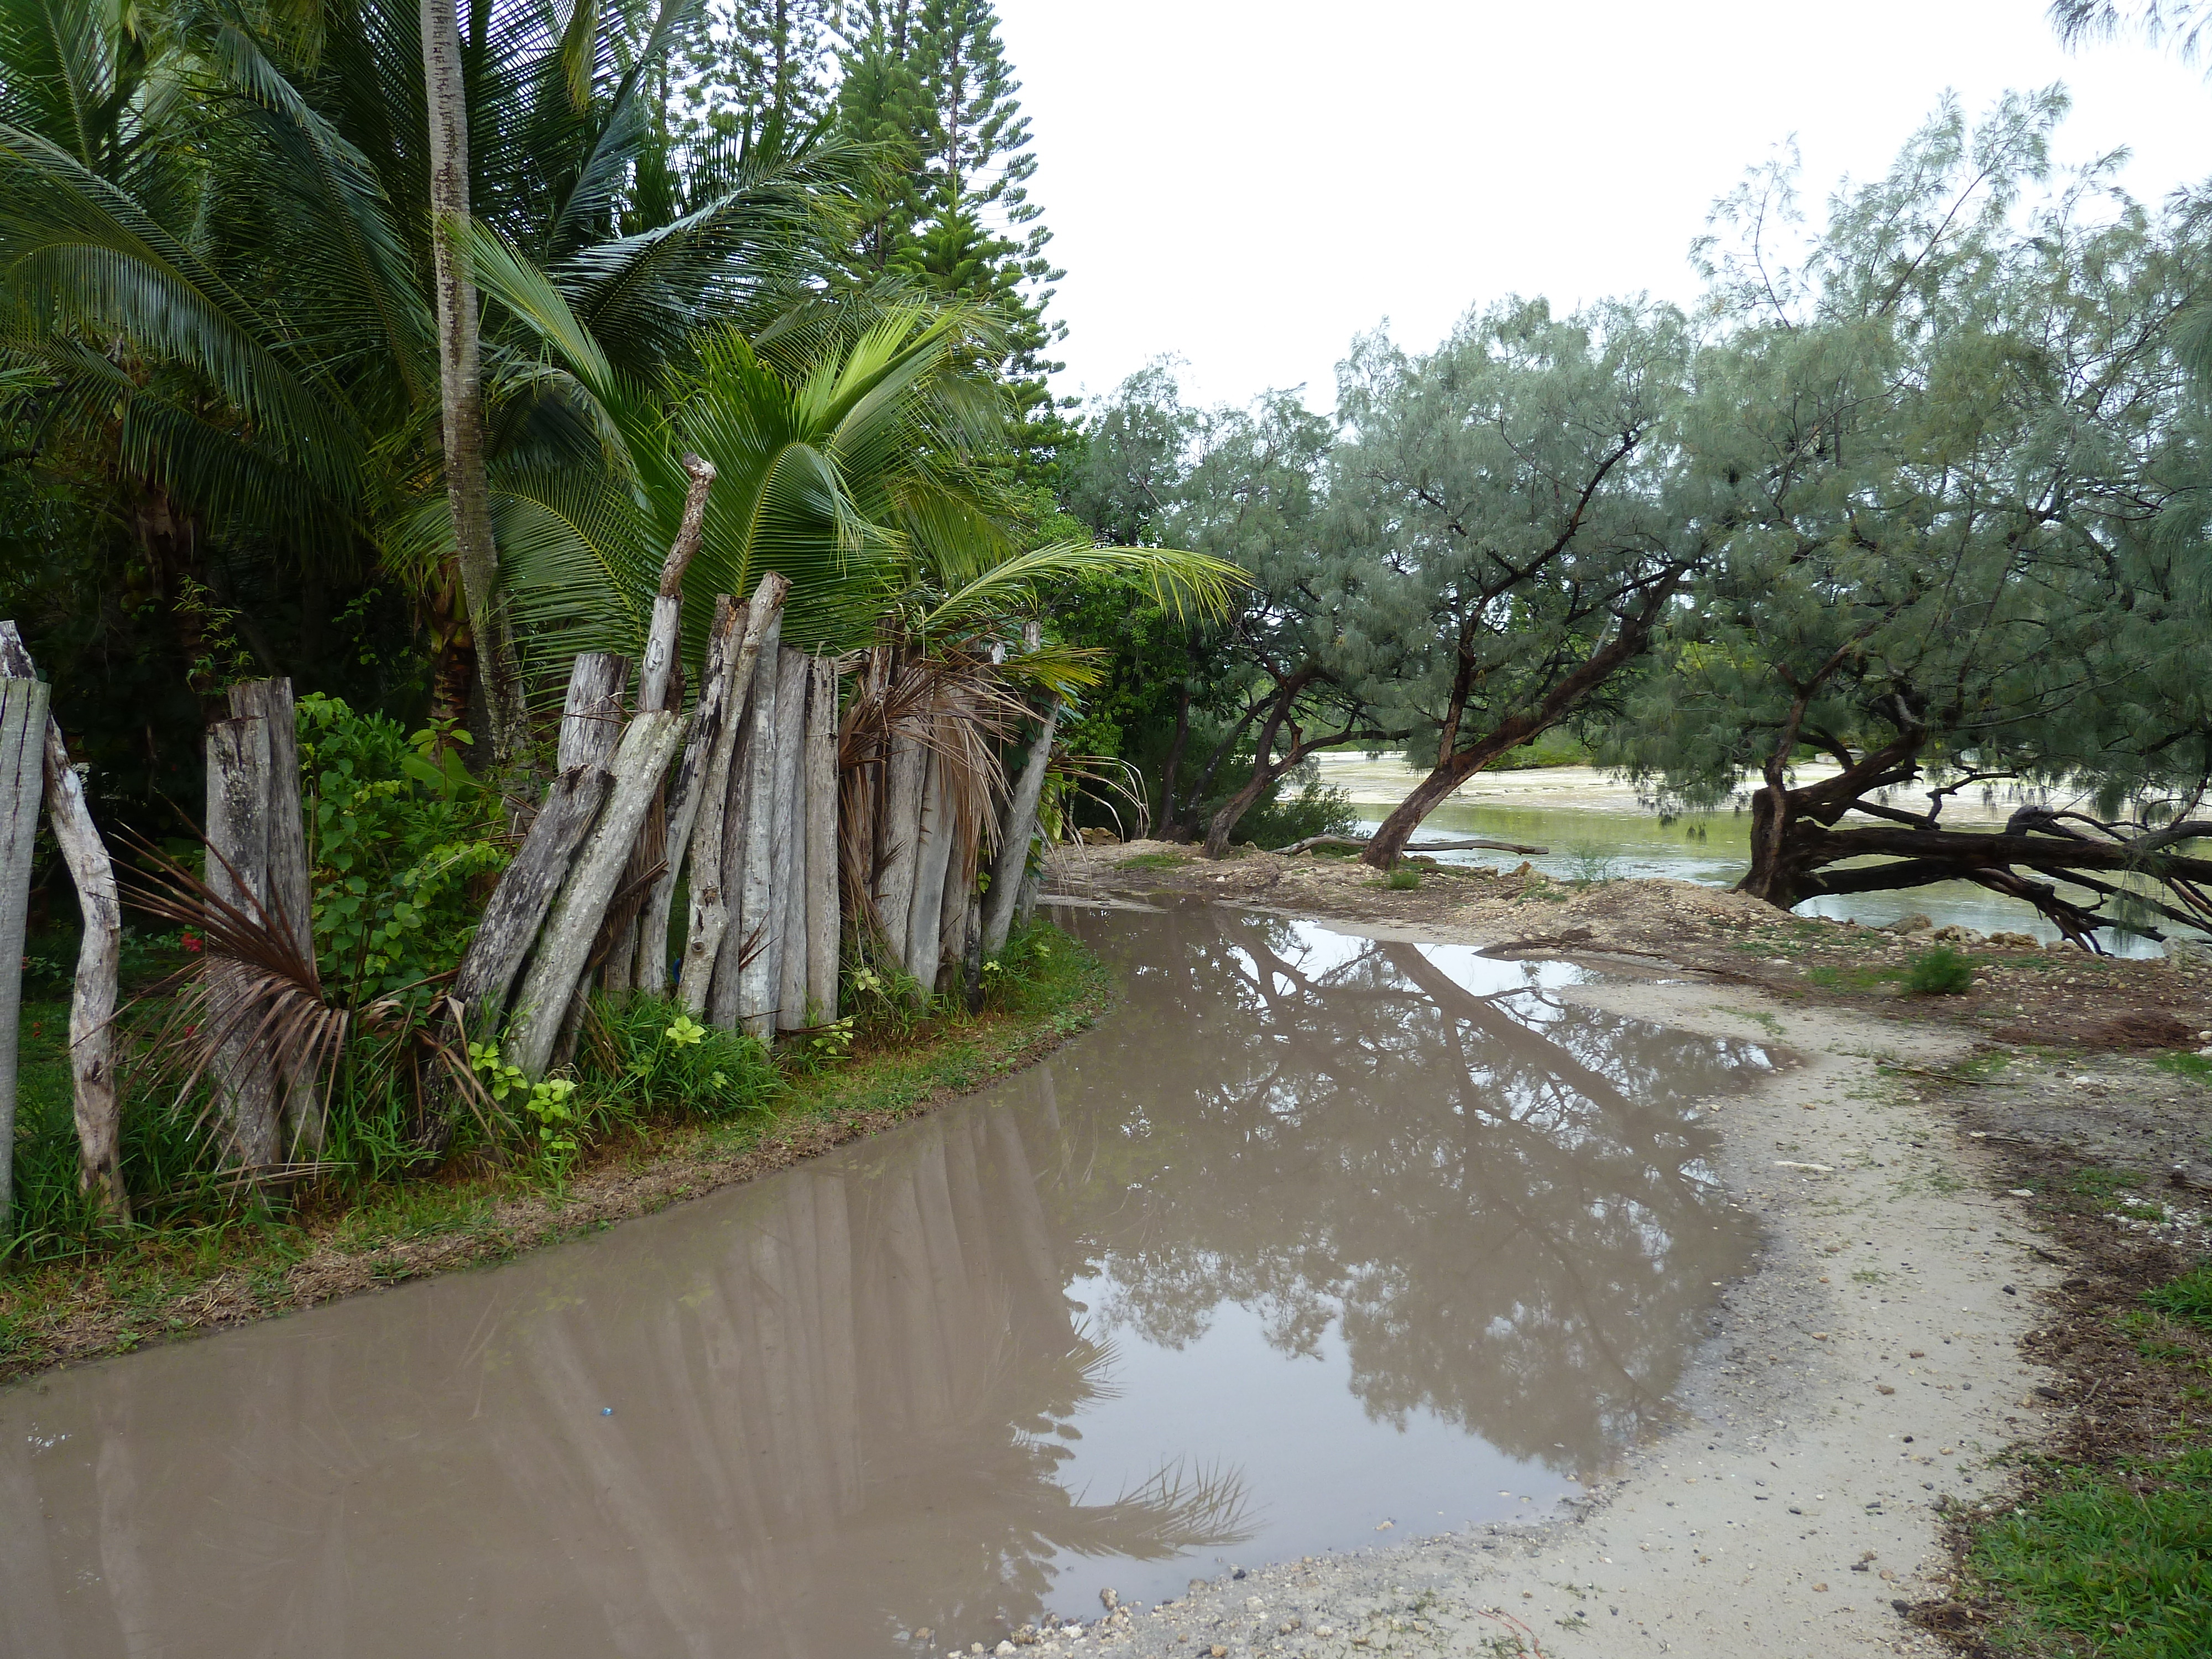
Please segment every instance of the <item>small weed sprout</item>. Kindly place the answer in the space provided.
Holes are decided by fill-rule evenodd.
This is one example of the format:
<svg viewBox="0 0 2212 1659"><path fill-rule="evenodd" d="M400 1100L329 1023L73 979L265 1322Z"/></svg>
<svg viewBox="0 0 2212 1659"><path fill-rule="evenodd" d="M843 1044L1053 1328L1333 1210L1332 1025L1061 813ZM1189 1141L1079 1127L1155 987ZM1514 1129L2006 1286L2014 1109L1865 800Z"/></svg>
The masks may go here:
<svg viewBox="0 0 2212 1659"><path fill-rule="evenodd" d="M1954 995L1966 993L1974 981L1972 961L1948 946L1938 945L1919 955L1911 963L1905 983L1908 992L1916 995Z"/></svg>
<svg viewBox="0 0 2212 1659"><path fill-rule="evenodd" d="M1619 879L1622 872L1621 860L1601 843L1584 841L1569 844L1566 854L1570 872L1568 879L1571 884L1581 887L1600 884Z"/></svg>

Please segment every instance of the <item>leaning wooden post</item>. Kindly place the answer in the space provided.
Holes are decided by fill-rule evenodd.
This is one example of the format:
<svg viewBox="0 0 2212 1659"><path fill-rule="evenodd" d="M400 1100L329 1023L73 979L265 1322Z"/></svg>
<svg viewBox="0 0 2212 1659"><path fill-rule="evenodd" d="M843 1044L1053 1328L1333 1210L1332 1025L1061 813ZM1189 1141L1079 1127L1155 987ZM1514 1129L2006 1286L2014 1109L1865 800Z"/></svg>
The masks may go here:
<svg viewBox="0 0 2212 1659"><path fill-rule="evenodd" d="M270 928L289 943L301 967L312 972L316 961L313 933L310 882L301 806L296 705L289 678L235 684L228 691L232 717L262 720L269 753L265 823L265 889L261 895ZM279 1080L281 1119L289 1152L319 1156L325 1136L323 1095L305 1067L297 1066Z"/></svg>
<svg viewBox="0 0 2212 1659"><path fill-rule="evenodd" d="M22 950L27 917L29 878L41 799L42 769L50 692L48 687L37 680L9 678L0 681L0 1235L9 1228L13 1199L13 1151L15 1139Z"/></svg>
<svg viewBox="0 0 2212 1659"><path fill-rule="evenodd" d="M267 720L257 715L211 722L206 737L206 884L212 900L243 918L256 920L267 915L270 747ZM243 967L234 963L208 960L205 966L214 1085L218 1110L240 1163L249 1167L276 1164L280 1150L276 1080L269 1054L241 1008Z"/></svg>
<svg viewBox="0 0 2212 1659"><path fill-rule="evenodd" d="M76 887L83 929L72 991L70 1030L75 1121L80 1146L80 1190L88 1193L118 1222L130 1220L129 1198L120 1168L120 1104L115 1074L116 1039L112 1024L118 992L121 926L118 890L112 862L89 811L83 780L70 763L61 730L50 712L44 732L43 781L48 821ZM27 680L36 678L34 666L13 622L0 622L0 675Z"/></svg>
<svg viewBox="0 0 2212 1659"><path fill-rule="evenodd" d="M553 783L521 846L496 886L453 982L449 996L458 1007L463 1031L490 1035L505 1010L508 994L538 937L544 920L563 884L612 785L610 773L598 766L582 764L562 772Z"/></svg>
<svg viewBox="0 0 2212 1659"><path fill-rule="evenodd" d="M1049 707L1030 745L1027 760L1007 807L1004 829L993 863L982 915L981 952L985 958L994 957L1004 949L1019 902L1059 711L1057 701Z"/></svg>
<svg viewBox="0 0 2212 1659"><path fill-rule="evenodd" d="M680 647L684 578L702 540L703 518L716 470L696 454L685 453L681 463L690 481L679 526L665 560L650 620L641 675L638 711L654 712L666 708L671 671Z"/></svg>
<svg viewBox="0 0 2212 1659"><path fill-rule="evenodd" d="M674 893L700 811L703 787L729 714L734 661L750 607L727 595L718 595L708 636L703 678L684 750L671 787L663 846L663 867L647 899L640 923L635 988L649 995L665 994L670 988L668 943Z"/></svg>
<svg viewBox="0 0 2212 1659"><path fill-rule="evenodd" d="M612 793L553 908L517 1000L508 1060L533 1081L543 1076L599 927L645 816L682 741L684 720L672 712L641 713L631 720L612 758Z"/></svg>
<svg viewBox="0 0 2212 1659"><path fill-rule="evenodd" d="M805 866L805 935L806 962L805 1017L809 1024L824 1024L838 1018L838 956L841 933L839 847L840 780L837 761L838 678L836 662L829 657L813 658L802 769L805 776L806 860Z"/></svg>
<svg viewBox="0 0 2212 1659"><path fill-rule="evenodd" d="M742 634L726 673L726 708L697 792L696 816L688 836L690 868L685 951L679 976L679 994L690 1013L708 1013L731 915L732 864L729 855L731 806L741 798L736 786L741 730L752 711L752 693L763 651L772 637L780 637L780 617L790 584L777 572L765 574L750 600L738 607L743 616ZM734 975L730 976L733 1019Z"/></svg>
<svg viewBox="0 0 2212 1659"><path fill-rule="evenodd" d="M812 678L811 657L787 647L780 653L778 707L771 839L773 863L769 924L778 962L774 983L776 1029L787 1031L805 1025L806 970L804 930L806 852L803 757L808 700Z"/></svg>

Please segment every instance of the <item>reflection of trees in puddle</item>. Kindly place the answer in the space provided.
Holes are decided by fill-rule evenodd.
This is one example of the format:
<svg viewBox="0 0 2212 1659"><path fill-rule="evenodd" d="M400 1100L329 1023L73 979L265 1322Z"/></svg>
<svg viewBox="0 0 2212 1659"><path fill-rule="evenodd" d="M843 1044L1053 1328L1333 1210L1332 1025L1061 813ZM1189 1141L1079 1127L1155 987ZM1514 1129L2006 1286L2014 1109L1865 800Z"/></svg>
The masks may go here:
<svg viewBox="0 0 2212 1659"><path fill-rule="evenodd" d="M1378 1419L1432 1410L1512 1453L1580 1466L1650 1421L1737 1240L1683 1106L1756 1054L1565 1005L1540 988L1478 997L1410 947L1336 941L1326 957L1289 927L1201 913L1109 929L1109 948L1130 957L1130 1000L1109 1028L1008 1090L744 1189L524 1261L52 1378L0 1404L0 1653L276 1652L839 1656L884 1651L899 1627L977 1633L1038 1612L1066 1557L1161 1559L1249 1536L1248 1485L1239 1470L1171 1463L1101 1503L1068 1487L1075 1421L1110 1390L1115 1328L1171 1346L1194 1339L1225 1298L1260 1310L1273 1342L1291 1355L1341 1340L1358 1397ZM1082 1323L1066 1288L1079 1278L1109 1281L1111 1300Z"/></svg>
<svg viewBox="0 0 2212 1659"><path fill-rule="evenodd" d="M1077 1327L1021 1132L1006 1112L963 1111L697 1208L489 1274L469 1275L95 1372L63 1374L39 1415L72 1419L68 1455L19 1459L18 1414L0 1403L0 1530L52 1543L37 1596L39 1641L6 1652L127 1653L132 1611L104 1595L136 1584L178 1653L228 1651L249 1635L272 1651L836 1655L883 1650L898 1627L980 1631L1041 1610L1061 1554L1160 1559L1247 1536L1243 1483L1234 1472L1170 1463L1106 1503L1065 1489L1063 1429L1107 1384L1112 1347ZM108 1439L105 1419L136 1405L139 1432Z"/></svg>
<svg viewBox="0 0 2212 1659"><path fill-rule="evenodd" d="M1655 1420L1718 1279L1741 1261L1746 1240L1706 1163L1707 1143L1686 1107L1765 1058L1755 1046L1686 1035L1564 1002L1534 978L1495 994L1469 991L1415 945L1314 937L1287 923L1200 909L1173 915L1174 948L1160 951L1147 936L1115 1044L1080 1050L1060 1068L1084 1092L1093 1141L1075 1155L1103 1166L1079 1188L1060 1189L1100 1273L1115 1285L1104 1316L1170 1346L1193 1340L1224 1299L1256 1310L1285 1352L1311 1353L1336 1324L1362 1403L1386 1421L1423 1409L1461 1423L1504 1450L1565 1468L1591 1466Z"/></svg>

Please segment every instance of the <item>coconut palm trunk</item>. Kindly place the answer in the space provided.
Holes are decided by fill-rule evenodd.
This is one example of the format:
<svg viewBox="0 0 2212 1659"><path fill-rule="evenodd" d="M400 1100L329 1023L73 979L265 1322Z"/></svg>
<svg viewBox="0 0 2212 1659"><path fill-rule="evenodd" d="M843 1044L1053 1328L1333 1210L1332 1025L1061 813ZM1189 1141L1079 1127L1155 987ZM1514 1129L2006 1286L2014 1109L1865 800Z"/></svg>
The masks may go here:
<svg viewBox="0 0 2212 1659"><path fill-rule="evenodd" d="M430 149L430 187L445 476L453 526L455 556L483 684L492 763L497 771L507 770L527 742L526 715L512 626L498 596L498 559L489 508L477 294L462 231L470 216L468 123L455 0L422 0L420 17Z"/></svg>

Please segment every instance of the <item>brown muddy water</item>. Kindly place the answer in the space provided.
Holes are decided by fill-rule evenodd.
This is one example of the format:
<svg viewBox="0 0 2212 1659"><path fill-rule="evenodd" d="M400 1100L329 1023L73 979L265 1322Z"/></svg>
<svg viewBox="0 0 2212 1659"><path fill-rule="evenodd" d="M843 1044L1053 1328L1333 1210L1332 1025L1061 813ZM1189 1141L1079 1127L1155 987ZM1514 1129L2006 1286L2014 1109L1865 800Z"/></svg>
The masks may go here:
<svg viewBox="0 0 2212 1659"><path fill-rule="evenodd" d="M1717 1180L1700 1105L1777 1064L1760 1047L1672 1031L1561 1000L1581 969L1487 960L1462 947L1380 943L1309 925L1197 908L1076 915L1073 925L1123 975L1127 1001L1097 1030L1004 1087L805 1165L528 1258L50 1376L0 1395L0 1652L13 1656L629 1656L846 1659L986 1644L1044 1612L1096 1618L1101 1587L1149 1602L1224 1565L1342 1550L1546 1509L1656 1425L1723 1280L1746 1266L1754 1239Z"/></svg>

